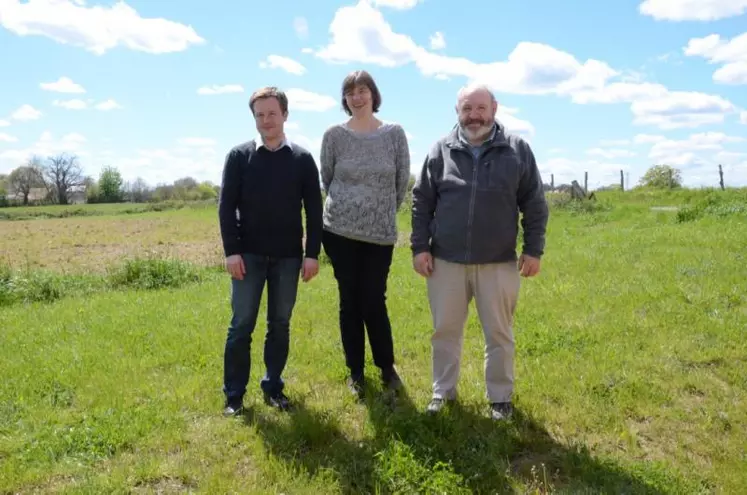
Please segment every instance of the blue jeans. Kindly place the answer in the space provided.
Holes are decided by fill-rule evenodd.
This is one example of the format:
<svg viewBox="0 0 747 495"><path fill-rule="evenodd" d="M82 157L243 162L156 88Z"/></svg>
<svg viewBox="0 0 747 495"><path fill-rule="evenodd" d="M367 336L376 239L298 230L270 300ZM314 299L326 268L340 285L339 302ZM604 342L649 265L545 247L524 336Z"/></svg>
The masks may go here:
<svg viewBox="0 0 747 495"><path fill-rule="evenodd" d="M249 378L251 363L250 353L253 333L257 318L264 287L267 282L267 329L264 345L264 360L266 372L260 383L262 391L272 396L282 392L284 385L281 376L286 364L289 351L289 340L290 322L296 299L299 278L302 262L301 258L278 258L249 254L242 254L246 270L243 280L232 279L231 302L233 315L228 330L224 356L224 384L223 391L228 401L235 401L243 399Z"/></svg>

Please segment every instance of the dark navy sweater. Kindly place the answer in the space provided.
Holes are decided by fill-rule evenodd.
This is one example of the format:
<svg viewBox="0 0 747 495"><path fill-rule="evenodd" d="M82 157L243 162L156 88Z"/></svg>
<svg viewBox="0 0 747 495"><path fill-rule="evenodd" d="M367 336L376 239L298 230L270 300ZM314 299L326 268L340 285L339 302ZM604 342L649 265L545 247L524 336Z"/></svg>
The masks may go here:
<svg viewBox="0 0 747 495"><path fill-rule="evenodd" d="M288 257L303 256L316 259L320 253L322 226L322 201L318 168L312 155L304 148L294 143L275 151L259 146L253 140L233 147L225 158L219 202L219 221L224 253L226 256L245 253L276 257ZM304 251L303 236L302 205L305 212L307 236Z"/></svg>

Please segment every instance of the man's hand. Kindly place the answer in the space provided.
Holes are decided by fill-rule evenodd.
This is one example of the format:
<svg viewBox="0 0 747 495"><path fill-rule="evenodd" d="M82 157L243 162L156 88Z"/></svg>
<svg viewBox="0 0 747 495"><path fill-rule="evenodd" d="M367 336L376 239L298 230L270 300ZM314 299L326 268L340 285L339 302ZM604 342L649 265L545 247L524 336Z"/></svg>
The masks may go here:
<svg viewBox="0 0 747 495"><path fill-rule="evenodd" d="M432 274L433 270L433 258L430 252L423 252L416 255L413 259L413 266L416 272L424 277L428 277Z"/></svg>
<svg viewBox="0 0 747 495"><path fill-rule="evenodd" d="M521 276L526 277L532 277L536 275L540 272L540 259L530 256L531 255L522 254L519 259L518 265L520 272Z"/></svg>
<svg viewBox="0 0 747 495"><path fill-rule="evenodd" d="M242 256L237 254L238 255L232 255L227 257L225 261L226 270L230 273L233 278L237 280L243 280L243 276L246 272L245 267Z"/></svg>
<svg viewBox="0 0 747 495"><path fill-rule="evenodd" d="M318 274L319 269L318 260L311 258L305 258L303 262L302 271L302 278L303 282L308 282Z"/></svg>

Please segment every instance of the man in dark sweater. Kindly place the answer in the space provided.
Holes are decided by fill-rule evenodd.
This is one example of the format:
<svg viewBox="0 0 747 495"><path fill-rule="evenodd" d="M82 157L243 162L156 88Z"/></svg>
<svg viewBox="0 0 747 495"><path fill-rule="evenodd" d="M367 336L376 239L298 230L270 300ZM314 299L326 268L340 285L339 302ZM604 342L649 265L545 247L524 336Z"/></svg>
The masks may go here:
<svg viewBox="0 0 747 495"><path fill-rule="evenodd" d="M264 358L266 372L260 383L266 403L285 411L290 407L281 376L288 358L290 322L296 299L299 274L306 283L317 274L322 230L322 205L319 175L315 160L307 150L285 138L284 125L288 115L288 100L283 92L272 86L255 91L249 102L260 137L231 148L225 159L219 203L219 220L226 267L232 278L231 302L232 312L224 353L224 393L226 398L224 414L235 415L242 411L250 370L250 348L265 282L268 290L267 332L264 344ZM304 246L303 238L302 205L305 212L307 236Z"/></svg>

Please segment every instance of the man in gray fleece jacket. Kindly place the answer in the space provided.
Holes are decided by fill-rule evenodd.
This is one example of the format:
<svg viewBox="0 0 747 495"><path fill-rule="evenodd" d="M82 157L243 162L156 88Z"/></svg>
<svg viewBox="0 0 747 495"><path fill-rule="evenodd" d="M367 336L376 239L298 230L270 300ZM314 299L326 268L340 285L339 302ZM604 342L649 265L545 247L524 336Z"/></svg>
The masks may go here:
<svg viewBox="0 0 747 495"><path fill-rule="evenodd" d="M435 144L427 155L413 191L411 248L415 270L426 278L433 323L432 348L433 397L427 412L437 413L447 401L455 399L461 357L462 337L470 302L474 298L485 338L485 383L493 420L509 418L512 410L514 343L512 325L520 287L520 276L532 277L539 272L549 214L540 174L531 148L522 138L506 133L504 127L496 121L497 102L491 91L483 86L470 86L459 91L456 108L459 122L450 133ZM520 211L522 215L523 239L522 255L517 258L516 251Z"/></svg>

